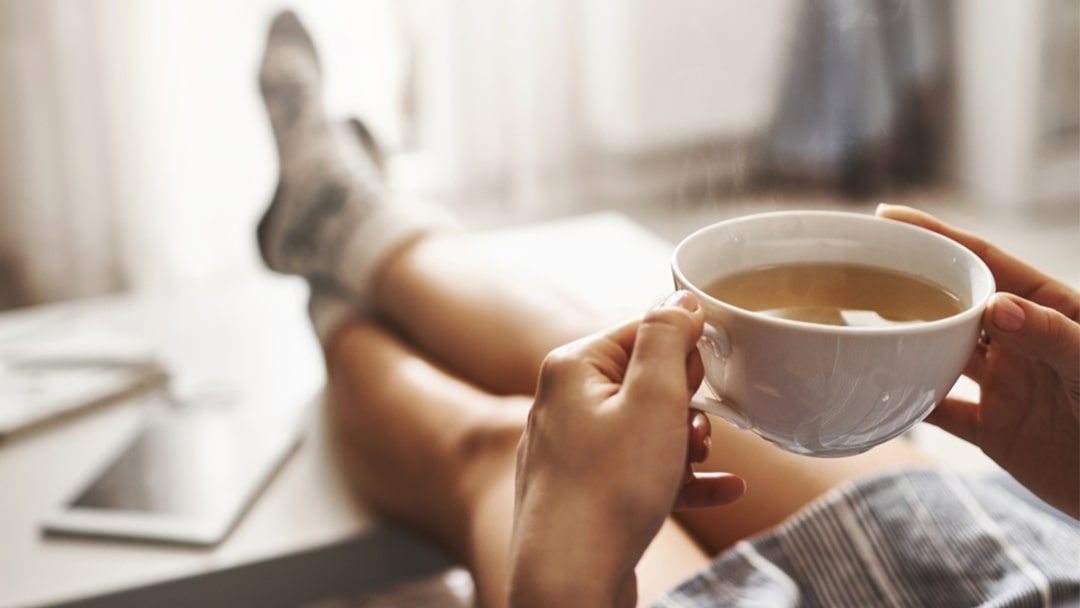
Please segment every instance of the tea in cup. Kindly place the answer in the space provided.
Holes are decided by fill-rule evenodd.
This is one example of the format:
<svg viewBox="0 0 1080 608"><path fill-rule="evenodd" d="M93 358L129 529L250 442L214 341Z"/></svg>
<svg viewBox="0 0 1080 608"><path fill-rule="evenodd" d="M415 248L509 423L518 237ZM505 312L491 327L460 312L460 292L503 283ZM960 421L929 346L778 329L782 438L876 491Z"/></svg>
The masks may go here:
<svg viewBox="0 0 1080 608"><path fill-rule="evenodd" d="M671 266L677 288L693 291L705 313L706 329L698 345L705 368L705 384L712 397L699 393L692 406L749 429L788 451L812 456L835 457L857 454L907 431L930 413L958 380L979 338L981 315L996 286L988 268L974 253L950 239L916 226L856 213L820 211L788 211L744 216L707 226L686 237L675 249Z"/></svg>

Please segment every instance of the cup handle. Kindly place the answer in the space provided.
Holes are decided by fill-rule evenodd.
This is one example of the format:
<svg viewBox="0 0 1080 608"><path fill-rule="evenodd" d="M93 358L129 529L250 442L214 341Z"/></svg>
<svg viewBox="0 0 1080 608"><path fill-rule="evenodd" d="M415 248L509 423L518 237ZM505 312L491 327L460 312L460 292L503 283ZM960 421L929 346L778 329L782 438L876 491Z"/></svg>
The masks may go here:
<svg viewBox="0 0 1080 608"><path fill-rule="evenodd" d="M702 395L695 395L690 402L690 407L722 418L733 424L740 429L745 430L752 428L751 422L738 410L734 403L729 400Z"/></svg>
<svg viewBox="0 0 1080 608"><path fill-rule="evenodd" d="M730 356L732 351L730 340L727 334L723 329L705 322L703 333L697 344L709 355L716 358L726 358Z"/></svg>
<svg viewBox="0 0 1080 608"><path fill-rule="evenodd" d="M721 417L743 430L751 428L752 424L733 401L727 398L697 394L691 401L690 407ZM732 351L729 337L724 330L706 322L703 333L698 343L703 355L721 359L729 357Z"/></svg>

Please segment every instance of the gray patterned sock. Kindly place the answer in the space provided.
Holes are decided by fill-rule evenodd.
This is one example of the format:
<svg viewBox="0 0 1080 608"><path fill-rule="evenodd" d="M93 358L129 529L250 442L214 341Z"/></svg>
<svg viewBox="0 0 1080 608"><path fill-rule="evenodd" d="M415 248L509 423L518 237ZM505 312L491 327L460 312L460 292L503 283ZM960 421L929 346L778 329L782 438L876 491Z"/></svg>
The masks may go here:
<svg viewBox="0 0 1080 608"><path fill-rule="evenodd" d="M371 276L389 253L406 242L432 230L454 225L444 210L416 205L405 205L391 199L384 182L381 153L369 131L358 120L330 123L322 108L320 63L311 39L294 13L286 12L277 16L271 25L259 79L278 150L281 176L274 197L258 226L258 241L263 259L274 271L306 277L312 285L350 300L359 307L364 307Z"/></svg>

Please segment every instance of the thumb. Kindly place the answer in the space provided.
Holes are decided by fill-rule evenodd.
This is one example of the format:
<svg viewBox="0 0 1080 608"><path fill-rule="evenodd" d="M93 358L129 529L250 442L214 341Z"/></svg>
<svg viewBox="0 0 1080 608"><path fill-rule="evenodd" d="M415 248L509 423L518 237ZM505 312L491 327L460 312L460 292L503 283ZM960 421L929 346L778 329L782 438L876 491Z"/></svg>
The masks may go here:
<svg viewBox="0 0 1080 608"><path fill-rule="evenodd" d="M685 291L677 291L662 305L649 311L638 328L623 387L632 402L648 404L679 399L689 400L686 357L696 348L696 343L702 332L704 323L704 315L693 295Z"/></svg>
<svg viewBox="0 0 1080 608"><path fill-rule="evenodd" d="M1080 373L1080 325L1054 309L1041 306L1013 294L999 292L991 299L984 317L984 328L992 340L997 341L1024 355L1043 361L1054 369L1075 387Z"/></svg>

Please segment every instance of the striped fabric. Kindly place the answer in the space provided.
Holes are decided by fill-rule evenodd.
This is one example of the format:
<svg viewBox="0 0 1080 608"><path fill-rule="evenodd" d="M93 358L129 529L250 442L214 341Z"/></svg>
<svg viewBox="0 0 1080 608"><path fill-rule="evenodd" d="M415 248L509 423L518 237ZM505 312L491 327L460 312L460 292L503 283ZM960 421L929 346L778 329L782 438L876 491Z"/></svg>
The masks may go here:
<svg viewBox="0 0 1080 608"><path fill-rule="evenodd" d="M1021 495L1010 481L990 478L963 478L942 471L920 470L887 474L837 488L770 533L735 546L706 569L655 602L655 607L758 606L771 608L794 607L865 607L1080 606L1080 527L1076 522Z"/></svg>

